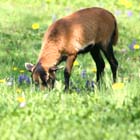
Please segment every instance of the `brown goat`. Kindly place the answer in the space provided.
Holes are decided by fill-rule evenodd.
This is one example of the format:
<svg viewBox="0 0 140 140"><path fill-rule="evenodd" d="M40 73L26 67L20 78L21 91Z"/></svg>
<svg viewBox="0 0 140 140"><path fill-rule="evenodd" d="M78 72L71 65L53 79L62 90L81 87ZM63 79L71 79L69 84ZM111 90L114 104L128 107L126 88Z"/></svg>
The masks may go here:
<svg viewBox="0 0 140 140"><path fill-rule="evenodd" d="M66 60L66 66L64 71L65 85L65 90L69 89L69 80L73 64L78 54L87 52L91 52L90 53L96 64L97 70L97 80L98 82L104 70L105 64L103 59L99 51L102 50L106 57L111 67L114 83L116 80L116 75L118 63L114 56L113 49L112 45L116 45L118 38L118 30L116 21L114 16L110 12L106 10L101 8L94 7L92 8L88 8L80 10L68 16L62 18L58 20L49 27L44 36L44 40L43 41L41 51L36 66L29 63L25 63L26 69L32 72L32 77L33 81L37 84L41 84L42 86L46 86L50 88L54 88L55 76L55 71L60 68L56 67L61 61Z"/></svg>

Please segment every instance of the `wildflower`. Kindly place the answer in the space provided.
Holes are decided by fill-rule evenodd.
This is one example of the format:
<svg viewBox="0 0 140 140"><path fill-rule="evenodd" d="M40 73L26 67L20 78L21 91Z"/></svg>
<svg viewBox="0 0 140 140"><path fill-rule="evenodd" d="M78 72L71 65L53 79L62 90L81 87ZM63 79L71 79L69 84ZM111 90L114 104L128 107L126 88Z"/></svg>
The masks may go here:
<svg viewBox="0 0 140 140"><path fill-rule="evenodd" d="M21 108L25 107L26 106L26 102L21 102L19 106Z"/></svg>
<svg viewBox="0 0 140 140"><path fill-rule="evenodd" d="M47 3L50 3L52 1L50 0L46 0Z"/></svg>
<svg viewBox="0 0 140 140"><path fill-rule="evenodd" d="M95 73L98 71L96 70L98 69L94 68L91 70Z"/></svg>
<svg viewBox="0 0 140 140"><path fill-rule="evenodd" d="M132 50L134 50L134 45L136 44L136 40L134 38L132 42L128 47Z"/></svg>
<svg viewBox="0 0 140 140"><path fill-rule="evenodd" d="M94 81L91 81L91 86L93 89L95 85Z"/></svg>
<svg viewBox="0 0 140 140"><path fill-rule="evenodd" d="M21 96L19 97L17 97L17 101L19 102L19 107L22 108L26 106L26 104L25 97Z"/></svg>
<svg viewBox="0 0 140 140"><path fill-rule="evenodd" d="M13 71L17 71L18 68L17 67L13 67Z"/></svg>
<svg viewBox="0 0 140 140"><path fill-rule="evenodd" d="M79 62L75 60L73 65L75 66L79 66Z"/></svg>
<svg viewBox="0 0 140 140"><path fill-rule="evenodd" d="M22 73L26 72L23 70L18 71L21 73Z"/></svg>
<svg viewBox="0 0 140 140"><path fill-rule="evenodd" d="M39 29L40 25L38 23L34 23L33 25L32 23L32 29L35 30Z"/></svg>
<svg viewBox="0 0 140 140"><path fill-rule="evenodd" d="M128 77L124 77L123 81L124 80L125 81L129 81L129 78Z"/></svg>
<svg viewBox="0 0 140 140"><path fill-rule="evenodd" d="M90 82L91 81L87 80L85 86L87 88L89 88L90 84Z"/></svg>
<svg viewBox="0 0 140 140"><path fill-rule="evenodd" d="M131 8L132 7L132 3L128 1L127 1L124 6L127 8Z"/></svg>
<svg viewBox="0 0 140 140"><path fill-rule="evenodd" d="M127 11L128 18L129 16L130 18L133 14L132 11Z"/></svg>
<svg viewBox="0 0 140 140"><path fill-rule="evenodd" d="M136 43L133 47L135 50L140 49L140 46L137 44Z"/></svg>
<svg viewBox="0 0 140 140"><path fill-rule="evenodd" d="M85 86L87 88L94 88L95 84L94 81L91 81L87 80Z"/></svg>
<svg viewBox="0 0 140 140"><path fill-rule="evenodd" d="M23 91L19 88L17 88L16 91L17 93L21 93Z"/></svg>
<svg viewBox="0 0 140 140"><path fill-rule="evenodd" d="M14 81L14 79L15 78L11 77L7 79L6 85L8 86L12 86Z"/></svg>
<svg viewBox="0 0 140 140"><path fill-rule="evenodd" d="M81 75L82 78L85 78L86 76L86 70L82 70Z"/></svg>
<svg viewBox="0 0 140 140"><path fill-rule="evenodd" d="M0 83L5 83L6 80L4 79L0 79Z"/></svg>
<svg viewBox="0 0 140 140"><path fill-rule="evenodd" d="M114 90L118 89L122 89L124 87L124 83L114 83L112 86L112 87Z"/></svg>
<svg viewBox="0 0 140 140"><path fill-rule="evenodd" d="M18 78L18 80L19 84L26 83L26 84L30 84L30 78L24 74L21 74Z"/></svg>
<svg viewBox="0 0 140 140"><path fill-rule="evenodd" d="M25 98L21 96L19 97L17 97L17 101L20 103L21 103L25 102Z"/></svg>
<svg viewBox="0 0 140 140"><path fill-rule="evenodd" d="M126 0L119 0L119 3L127 8L131 8L132 7L132 3L130 1Z"/></svg>

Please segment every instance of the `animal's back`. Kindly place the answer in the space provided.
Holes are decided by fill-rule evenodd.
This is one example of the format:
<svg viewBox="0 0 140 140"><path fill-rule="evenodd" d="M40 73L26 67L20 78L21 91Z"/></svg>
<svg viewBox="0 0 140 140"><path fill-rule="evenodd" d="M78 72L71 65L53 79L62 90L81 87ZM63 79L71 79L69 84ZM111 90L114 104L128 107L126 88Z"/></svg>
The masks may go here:
<svg viewBox="0 0 140 140"><path fill-rule="evenodd" d="M51 25L47 32L47 38L49 38L49 40L53 40L55 43L60 44L56 46L58 46L60 50L65 49L66 53L70 48L70 50L74 49L77 51L78 51L84 48L90 44L93 44L100 43L105 46L108 44L114 32L117 34L118 34L116 27L116 22L115 18L111 13L104 9L95 7L93 8L89 8L81 10L80 10L76 12L57 21ZM117 36L116 34L116 38L114 40L114 44L116 44L117 40Z"/></svg>

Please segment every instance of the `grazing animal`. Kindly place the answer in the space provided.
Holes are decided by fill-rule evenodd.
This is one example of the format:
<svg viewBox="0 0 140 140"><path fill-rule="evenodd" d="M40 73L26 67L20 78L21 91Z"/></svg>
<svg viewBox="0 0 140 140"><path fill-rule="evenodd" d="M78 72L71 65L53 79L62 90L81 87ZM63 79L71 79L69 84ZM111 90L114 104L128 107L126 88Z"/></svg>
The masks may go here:
<svg viewBox="0 0 140 140"><path fill-rule="evenodd" d="M104 70L105 63L100 52L100 50L102 51L110 64L113 76L113 81L116 82L116 75L118 63L114 56L113 49L112 45L116 45L118 38L118 30L116 20L114 16L108 11L104 9L96 7L88 8L80 10L68 16L63 17L52 24L45 33L40 54L36 65L34 65L29 63L25 63L26 69L32 72L32 78L35 84L40 84L44 87L45 86L52 88L54 87L55 77L55 72L59 69L57 66L61 61L66 60L66 66L64 72L65 90L69 89L69 82L71 71L73 66L73 62L74 62L78 54L89 52L96 64L97 70L97 80L98 82Z"/></svg>

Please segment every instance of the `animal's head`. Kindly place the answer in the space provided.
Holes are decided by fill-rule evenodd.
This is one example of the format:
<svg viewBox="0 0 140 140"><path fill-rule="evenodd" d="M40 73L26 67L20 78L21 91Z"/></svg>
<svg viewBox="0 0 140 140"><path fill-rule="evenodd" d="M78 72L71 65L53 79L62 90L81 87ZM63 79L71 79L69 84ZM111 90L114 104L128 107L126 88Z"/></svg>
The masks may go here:
<svg viewBox="0 0 140 140"><path fill-rule="evenodd" d="M55 66L50 68L45 68L45 70L39 62L37 65L34 65L30 63L25 63L25 67L28 71L32 73L31 75L33 83L36 83L34 84L41 87L41 89L44 89L45 87L52 88L54 87L55 78L55 74L56 70L57 70L59 69Z"/></svg>

